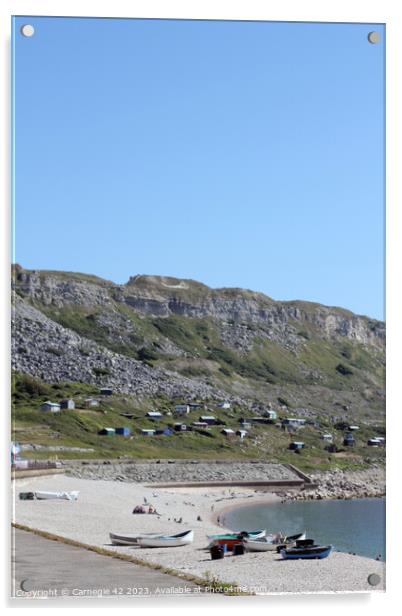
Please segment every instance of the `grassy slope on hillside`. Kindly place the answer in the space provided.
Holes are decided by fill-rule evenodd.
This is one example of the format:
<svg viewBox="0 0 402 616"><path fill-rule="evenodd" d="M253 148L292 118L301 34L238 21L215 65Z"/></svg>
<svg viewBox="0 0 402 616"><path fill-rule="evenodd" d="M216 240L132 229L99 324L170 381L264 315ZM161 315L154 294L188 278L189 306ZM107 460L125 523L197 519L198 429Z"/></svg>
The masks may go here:
<svg viewBox="0 0 402 616"><path fill-rule="evenodd" d="M336 445L342 446L343 431L335 430L325 417L319 417L320 428L310 425L300 430L297 434L289 435L276 425L255 425L249 431L249 435L241 442L238 437L229 439L220 433L223 426L213 426L207 435L200 432L176 433L171 436L145 437L140 435L140 428L166 427L178 420L172 416L164 415L160 422L153 422L145 417L146 411L155 408L162 410L172 409L173 404L165 398L145 401L140 404L133 398L113 396L102 399L99 409L90 410L84 409L69 410L54 414L40 411L39 406L46 398L56 402L65 397L74 397L77 407L83 406L84 399L97 393L96 388L80 383L69 383L50 385L18 373L13 379L13 438L22 443L33 443L43 445L92 448L93 452L63 452L55 453L43 451L26 452L25 457L44 458L54 457L65 458L101 458L132 457L138 458L235 459L268 459L272 461L291 462L306 470L325 469L335 465L344 468L359 467L374 461L383 461L384 453L383 449L371 449L366 446L367 439L380 431L384 432L383 426L367 428L363 426L357 437L359 446L342 454L333 455L324 450L325 443L320 438L321 432L329 430L334 434ZM209 406L209 411L228 426L238 430L240 417L246 415L243 408L234 408L227 410ZM131 428L133 438L101 436L97 433L101 428L127 426ZM303 440L308 447L300 454L296 454L288 450L290 440ZM207 411L195 410L184 421L189 424ZM134 419L123 418L120 413L133 413Z"/></svg>
<svg viewBox="0 0 402 616"><path fill-rule="evenodd" d="M332 388L341 390L368 386L381 387L384 376L383 361L374 349L370 353L361 345L347 341L325 340L318 338L312 327L299 333L303 338L303 346L297 354L270 340L261 339L256 329L253 348L247 354L240 354L222 343L216 322L209 318L191 318L174 315L166 318L160 318L140 316L128 306L116 303L115 310L129 319L132 330L116 343L107 326L102 326L99 320L102 310L69 305L62 308L48 307L42 309L52 319L86 337L116 352L142 360L151 365L175 359L161 350L161 346L166 338L183 351L188 358L203 359L215 362L217 369L226 377L240 376L256 382L310 384L317 382ZM205 376L209 372L205 365L197 374L196 365L189 371L184 368L183 374L190 376ZM216 369L211 365L210 375L216 373Z"/></svg>

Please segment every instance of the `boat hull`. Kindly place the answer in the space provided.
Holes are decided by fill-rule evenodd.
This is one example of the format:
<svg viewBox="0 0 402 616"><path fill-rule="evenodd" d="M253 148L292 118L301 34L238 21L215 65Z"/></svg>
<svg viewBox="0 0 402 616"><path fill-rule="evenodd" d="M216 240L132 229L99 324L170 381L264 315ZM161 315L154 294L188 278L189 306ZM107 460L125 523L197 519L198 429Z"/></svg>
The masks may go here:
<svg viewBox="0 0 402 616"><path fill-rule="evenodd" d="M282 544L281 540L265 538L255 540L253 539L244 539L243 542L246 551L251 552L260 552L273 551L277 548L279 544Z"/></svg>
<svg viewBox="0 0 402 616"><path fill-rule="evenodd" d="M278 544L269 542L248 541L244 541L243 544L247 552L263 552L272 551L276 550Z"/></svg>
<svg viewBox="0 0 402 616"><path fill-rule="evenodd" d="M289 547L294 545L296 540L300 540L305 538L305 533L301 533L285 539L282 535L264 537L260 539L253 539L245 538L243 541L246 551L255 552L260 552L273 551L278 550L279 546L283 548Z"/></svg>
<svg viewBox="0 0 402 616"><path fill-rule="evenodd" d="M208 536L212 540L207 547L208 550L215 545L226 545L228 550L232 550L234 545L242 543L245 538L244 533L228 533L220 535L212 536ZM264 537L267 531L263 530L261 531L250 531L248 534L247 539L256 539Z"/></svg>
<svg viewBox="0 0 402 616"><path fill-rule="evenodd" d="M128 545L138 545L138 539L143 538L155 537L160 536L159 533L142 534L134 535L122 535L113 533L109 533L110 540L113 545L121 545L119 546Z"/></svg>
<svg viewBox="0 0 402 616"><path fill-rule="evenodd" d="M175 547L179 547L191 544L193 540L194 536L194 531L188 531L188 532L175 535L171 536L167 536L143 537L138 538L137 542L140 547L145 548Z"/></svg>
<svg viewBox="0 0 402 616"><path fill-rule="evenodd" d="M220 539L214 540L210 546L210 547L219 546L226 546L227 551L232 551L235 545L240 545L243 543L241 538L229 538L227 539Z"/></svg>
<svg viewBox="0 0 402 616"><path fill-rule="evenodd" d="M245 531L234 533L227 533L212 535L207 535L208 539L214 540L225 539L233 539L237 538L242 534L251 538L256 538L265 536L267 530L257 530L253 531ZM247 535L244 534L247 533Z"/></svg>
<svg viewBox="0 0 402 616"><path fill-rule="evenodd" d="M280 553L283 559L321 559L325 558L329 556L334 546L313 546L306 548L294 548L282 549Z"/></svg>
<svg viewBox="0 0 402 616"><path fill-rule="evenodd" d="M54 500L52 499L61 500L67 500L72 501L78 499L79 491L63 492L51 492L37 491L33 493L36 500Z"/></svg>

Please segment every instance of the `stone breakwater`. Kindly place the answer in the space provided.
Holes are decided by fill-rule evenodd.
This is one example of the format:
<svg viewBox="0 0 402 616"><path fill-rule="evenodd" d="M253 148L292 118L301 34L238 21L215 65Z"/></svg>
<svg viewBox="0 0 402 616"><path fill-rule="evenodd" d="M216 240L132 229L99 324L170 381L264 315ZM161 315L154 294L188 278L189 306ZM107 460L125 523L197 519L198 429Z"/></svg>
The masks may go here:
<svg viewBox="0 0 402 616"><path fill-rule="evenodd" d="M359 498L380 497L385 496L385 469L378 467L360 471L344 471L336 469L327 472L313 473L309 475L315 487L310 490L307 485L305 490L296 492L285 492L280 494L286 500L343 499Z"/></svg>
<svg viewBox="0 0 402 616"><path fill-rule="evenodd" d="M116 481L127 483L145 483L149 484L227 482L268 482L300 480L300 476L290 468L281 464L256 461L238 462L234 461L164 460L146 461L81 463L66 467L66 475L82 479ZM284 501L295 500L347 499L354 498L380 497L385 495L385 469L380 467L357 471L344 471L337 469L325 472L309 473L312 487L305 483L304 489L294 488L274 490Z"/></svg>
<svg viewBox="0 0 402 616"><path fill-rule="evenodd" d="M82 479L103 480L140 483L208 482L293 481L300 479L293 471L280 464L257 462L193 461L156 461L154 462L147 462L75 465L65 470L67 475Z"/></svg>

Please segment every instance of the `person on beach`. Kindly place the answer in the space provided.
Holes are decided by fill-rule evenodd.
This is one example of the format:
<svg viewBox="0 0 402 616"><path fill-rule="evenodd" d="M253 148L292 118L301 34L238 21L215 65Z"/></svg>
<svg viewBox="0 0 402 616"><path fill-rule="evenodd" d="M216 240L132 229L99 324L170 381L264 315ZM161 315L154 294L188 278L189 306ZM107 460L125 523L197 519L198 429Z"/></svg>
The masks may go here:
<svg viewBox="0 0 402 616"><path fill-rule="evenodd" d="M146 512L145 508L142 505L138 506L137 504L133 510L132 514L142 513L146 513Z"/></svg>

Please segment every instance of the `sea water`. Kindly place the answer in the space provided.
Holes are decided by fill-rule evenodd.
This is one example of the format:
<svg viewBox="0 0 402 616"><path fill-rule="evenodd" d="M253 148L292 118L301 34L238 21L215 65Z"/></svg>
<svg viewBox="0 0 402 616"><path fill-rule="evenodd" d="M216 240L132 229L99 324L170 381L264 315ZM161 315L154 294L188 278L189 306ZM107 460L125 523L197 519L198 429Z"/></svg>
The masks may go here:
<svg viewBox="0 0 402 616"><path fill-rule="evenodd" d="M317 544L332 544L336 550L349 553L353 553L363 556L385 560L385 498L363 498L365 499L295 501L266 505L252 505L235 509L226 513L221 521L227 527L235 531L259 529L267 528L267 532L282 532L290 535L307 530L307 538L313 538Z"/></svg>

